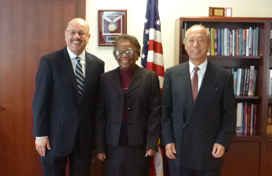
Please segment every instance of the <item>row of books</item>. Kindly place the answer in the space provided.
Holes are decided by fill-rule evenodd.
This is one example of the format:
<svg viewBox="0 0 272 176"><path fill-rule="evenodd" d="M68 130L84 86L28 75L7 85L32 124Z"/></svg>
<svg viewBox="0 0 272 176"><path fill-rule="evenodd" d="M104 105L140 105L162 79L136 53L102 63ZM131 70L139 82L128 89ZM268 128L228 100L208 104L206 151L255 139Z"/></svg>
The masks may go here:
<svg viewBox="0 0 272 176"><path fill-rule="evenodd" d="M255 68L255 66L251 66L248 68L236 68L238 69L231 68L231 71L233 75L234 85L233 84L234 90L235 97L236 96L255 96L256 94L256 87L257 75L257 71Z"/></svg>
<svg viewBox="0 0 272 176"><path fill-rule="evenodd" d="M259 38L259 27L254 27L256 28L249 27L248 29L238 28L240 29L218 28L208 28L210 32L211 36L211 47L209 53L208 51L208 55L213 56L258 56Z"/></svg>
<svg viewBox="0 0 272 176"><path fill-rule="evenodd" d="M256 132L256 114L257 108L256 104L254 104L246 102L239 102L241 103L237 103L237 115L236 132L238 134L255 134Z"/></svg>

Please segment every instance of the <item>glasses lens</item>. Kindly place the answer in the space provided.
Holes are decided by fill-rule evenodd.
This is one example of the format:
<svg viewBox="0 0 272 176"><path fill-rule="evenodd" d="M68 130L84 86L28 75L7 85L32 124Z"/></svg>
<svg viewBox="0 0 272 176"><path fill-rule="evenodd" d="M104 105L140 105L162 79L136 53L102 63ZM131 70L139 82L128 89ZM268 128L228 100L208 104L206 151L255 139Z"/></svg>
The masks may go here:
<svg viewBox="0 0 272 176"><path fill-rule="evenodd" d="M82 36L86 34L88 34L83 31L81 31L77 32L73 30L68 30L70 31L66 31L71 35L76 35L76 33L80 36Z"/></svg>
<svg viewBox="0 0 272 176"><path fill-rule="evenodd" d="M134 52L131 50L127 50L124 52L128 55L132 55Z"/></svg>

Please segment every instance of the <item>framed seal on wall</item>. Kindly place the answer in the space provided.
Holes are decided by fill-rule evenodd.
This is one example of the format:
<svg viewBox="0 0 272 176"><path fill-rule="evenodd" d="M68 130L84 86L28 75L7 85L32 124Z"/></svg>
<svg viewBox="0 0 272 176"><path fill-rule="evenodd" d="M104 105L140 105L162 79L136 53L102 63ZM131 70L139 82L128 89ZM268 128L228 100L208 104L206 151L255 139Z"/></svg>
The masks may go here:
<svg viewBox="0 0 272 176"><path fill-rule="evenodd" d="M98 45L101 46L112 46L114 42L116 37L120 35L128 33L127 32L127 10L98 10Z"/></svg>

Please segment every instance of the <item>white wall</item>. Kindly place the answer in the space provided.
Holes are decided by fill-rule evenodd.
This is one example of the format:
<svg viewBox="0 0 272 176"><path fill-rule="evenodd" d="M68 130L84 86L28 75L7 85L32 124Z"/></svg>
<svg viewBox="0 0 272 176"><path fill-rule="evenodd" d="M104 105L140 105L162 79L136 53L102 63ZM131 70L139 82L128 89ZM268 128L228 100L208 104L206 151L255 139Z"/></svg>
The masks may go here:
<svg viewBox="0 0 272 176"><path fill-rule="evenodd" d="M208 16L208 10L210 6L215 7L232 7L232 17L272 17L272 0L206 0L159 0L159 12L161 23L162 40L164 56L164 63L165 69L174 65L174 23L177 18L184 16ZM87 47L87 50L105 61L105 71L108 71L117 67L118 66L112 54L113 46L98 46L98 9L127 9L127 33L138 38L140 44L142 44L143 36L144 21L146 10L146 6L147 0L86 0L87 4L86 11L86 19L90 26L91 38ZM137 64L140 65L140 58Z"/></svg>

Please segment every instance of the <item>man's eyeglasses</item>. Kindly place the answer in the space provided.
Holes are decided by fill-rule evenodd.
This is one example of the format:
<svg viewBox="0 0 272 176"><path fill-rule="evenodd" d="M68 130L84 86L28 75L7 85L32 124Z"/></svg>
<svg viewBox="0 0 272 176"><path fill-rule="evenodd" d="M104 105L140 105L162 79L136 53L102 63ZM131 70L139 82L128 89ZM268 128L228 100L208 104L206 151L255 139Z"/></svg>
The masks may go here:
<svg viewBox="0 0 272 176"><path fill-rule="evenodd" d="M66 32L67 32L71 35L73 36L77 34L80 36L83 36L89 34L84 32L85 31L79 31L77 32L73 30L66 30Z"/></svg>
<svg viewBox="0 0 272 176"><path fill-rule="evenodd" d="M133 55L134 51L132 50L128 50L124 51L116 51L115 54L117 56L121 56L125 53L127 55Z"/></svg>

